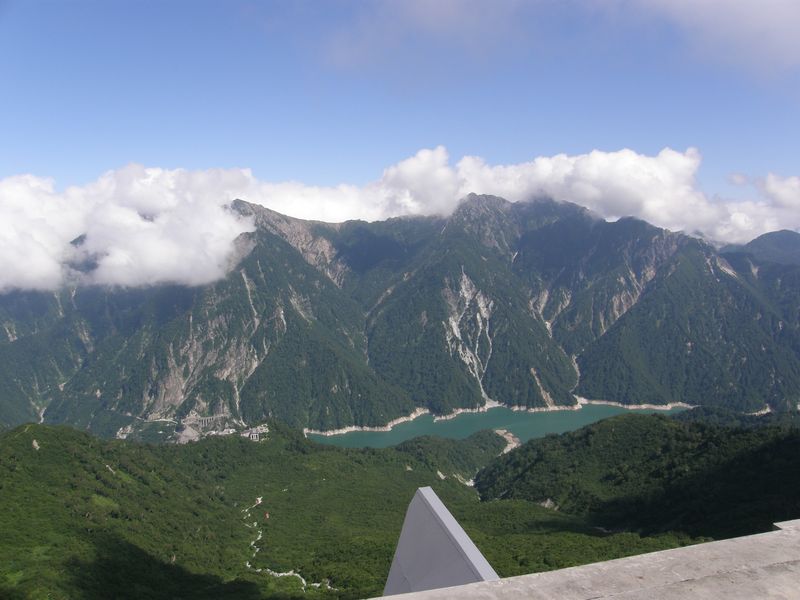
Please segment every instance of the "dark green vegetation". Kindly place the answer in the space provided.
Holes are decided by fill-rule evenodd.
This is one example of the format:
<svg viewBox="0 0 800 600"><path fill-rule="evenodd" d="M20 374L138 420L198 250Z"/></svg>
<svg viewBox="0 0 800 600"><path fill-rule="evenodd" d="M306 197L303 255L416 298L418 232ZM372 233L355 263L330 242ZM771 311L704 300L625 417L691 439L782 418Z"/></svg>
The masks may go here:
<svg viewBox="0 0 800 600"><path fill-rule="evenodd" d="M608 528L634 530L647 535L668 531L681 531L693 536L728 537L769 530L773 522L800 517L800 429L797 418L779 417L741 420L734 428L707 424L711 422L733 422L737 417L709 410L693 416L691 411L673 419L660 416L625 415L611 418L571 433L531 441L482 470L476 478L476 487L485 500L494 498L517 499L540 502L550 498L565 513L584 516L592 523Z"/></svg>
<svg viewBox="0 0 800 600"><path fill-rule="evenodd" d="M237 436L209 438L196 444L151 446L95 438L68 428L25 425L0 435L0 598L167 598L362 597L381 593L407 505L417 487L431 484L500 574L506 576L578 564L684 544L692 541L682 533L643 537L635 533L606 534L586 524L583 518L549 510L525 500L479 501L474 490L460 483L455 475L467 478L499 452L505 442L488 431L462 441L419 439L385 450L346 450L316 445L276 422L266 441L254 443ZM299 577L272 577L264 569L280 572L297 571L308 581L304 592ZM312 587L327 580L336 590Z"/></svg>
<svg viewBox="0 0 800 600"><path fill-rule="evenodd" d="M686 423L700 423L722 427L733 428L747 428L774 427L783 429L800 428L800 411L792 411L757 415L737 413L729 410L712 407L698 407L691 410L679 412L671 416L673 420Z"/></svg>
<svg viewBox="0 0 800 600"><path fill-rule="evenodd" d="M767 405L783 410L794 408L798 399L797 387L800 376L797 329L788 325L796 316L782 309L779 292L771 288L771 272L759 273L758 277L742 264L742 272L737 274L719 258L710 258L701 243L693 241L658 279L652 289L599 340L578 358L583 375L579 389L581 394L591 398L606 397L629 403L681 402L722 406L741 411L755 411Z"/></svg>
<svg viewBox="0 0 800 600"><path fill-rule="evenodd" d="M238 200L231 207L254 222L254 232L241 235L229 275L214 284L193 288L170 286L136 289L79 288L50 293L16 292L0 296L0 421L11 426L28 421L70 424L103 436L153 440L172 438L176 424L201 433L256 424L272 417L297 427L332 429L353 424L381 425L422 405L438 414L480 405L487 396L509 405L536 407L575 404L574 394L630 404L684 402L755 412L767 405L782 412L800 402L800 267L784 258L792 253L782 233L762 237L740 251L721 254L702 241L656 228L634 218L607 223L576 205L546 201L513 204L494 197L472 195L448 218L404 218L372 223L354 221L336 225L296 220Z"/></svg>
<svg viewBox="0 0 800 600"><path fill-rule="evenodd" d="M751 255L760 261L771 262L788 265L800 265L800 233L788 230L781 230L765 234L744 245L728 246L721 249L725 253L743 253Z"/></svg>

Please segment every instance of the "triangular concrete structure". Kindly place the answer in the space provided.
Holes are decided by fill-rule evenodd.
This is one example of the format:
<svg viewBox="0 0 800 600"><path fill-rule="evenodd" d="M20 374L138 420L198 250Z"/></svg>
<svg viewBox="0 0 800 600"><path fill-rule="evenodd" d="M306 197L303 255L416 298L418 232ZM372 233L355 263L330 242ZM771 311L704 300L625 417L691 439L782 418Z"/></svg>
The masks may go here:
<svg viewBox="0 0 800 600"><path fill-rule="evenodd" d="M384 596L440 588L498 579L498 576L478 549L430 487L418 489L408 508L384 592Z"/></svg>

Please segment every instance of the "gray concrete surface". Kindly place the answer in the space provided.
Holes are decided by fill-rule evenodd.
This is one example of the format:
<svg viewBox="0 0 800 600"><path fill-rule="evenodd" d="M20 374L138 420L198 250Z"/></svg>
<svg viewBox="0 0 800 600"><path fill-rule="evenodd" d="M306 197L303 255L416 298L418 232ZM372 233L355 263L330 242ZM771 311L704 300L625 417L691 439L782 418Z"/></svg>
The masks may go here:
<svg viewBox="0 0 800 600"><path fill-rule="evenodd" d="M429 486L418 489L408 508L384 592L385 596L407 592L432 589L494 579L498 576L462 528Z"/></svg>
<svg viewBox="0 0 800 600"><path fill-rule="evenodd" d="M587 600L611 599L618 600L644 599L648 600L721 599L727 600L800 599L800 520L776 523L776 531L647 554L577 567L460 586L394 596L398 600L480 599Z"/></svg>

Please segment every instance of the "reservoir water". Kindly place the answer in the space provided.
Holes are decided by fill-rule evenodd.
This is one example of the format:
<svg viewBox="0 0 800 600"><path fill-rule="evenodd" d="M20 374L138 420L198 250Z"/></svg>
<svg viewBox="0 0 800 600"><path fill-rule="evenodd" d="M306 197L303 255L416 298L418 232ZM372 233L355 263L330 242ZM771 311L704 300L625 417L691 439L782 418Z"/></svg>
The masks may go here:
<svg viewBox="0 0 800 600"><path fill-rule="evenodd" d="M672 414L686 409L676 408L671 410L629 409L615 406L587 404L579 410L571 410L533 413L512 411L506 408L493 408L483 413L465 413L448 420L434 421L433 416L428 414L419 417L409 422L398 424L389 431L359 431L330 436L309 434L309 439L322 443L344 447L371 447L378 448L392 446L417 436L432 435L449 438L461 439L483 429L505 429L511 431L523 442L552 433L560 433L571 431L608 417L628 412Z"/></svg>

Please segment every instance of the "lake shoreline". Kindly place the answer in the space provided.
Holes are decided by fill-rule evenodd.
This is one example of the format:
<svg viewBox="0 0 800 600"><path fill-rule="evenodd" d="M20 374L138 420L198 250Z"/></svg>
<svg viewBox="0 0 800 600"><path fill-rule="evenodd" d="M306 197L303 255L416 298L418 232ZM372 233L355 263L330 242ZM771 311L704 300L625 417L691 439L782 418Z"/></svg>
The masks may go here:
<svg viewBox="0 0 800 600"><path fill-rule="evenodd" d="M602 400L592 400L576 396L579 405L599 405L612 406L632 410L662 410L667 411L679 408L690 409L695 408L698 406L681 402L677 402L665 404L641 404L631 405L618 402Z"/></svg>
<svg viewBox="0 0 800 600"><path fill-rule="evenodd" d="M521 446L521 442L519 438L512 432L508 430L504 429L495 429L494 432L501 437L506 441L506 447L503 449L501 454L506 454L515 448Z"/></svg>
<svg viewBox="0 0 800 600"><path fill-rule="evenodd" d="M429 409L423 408L418 408L408 415L391 420L385 426L357 426L355 425L333 430L315 430L307 428L303 428L303 433L306 438L308 435L329 436L341 435L354 432L387 432L392 430L395 426L412 421L426 414L430 414Z"/></svg>
<svg viewBox="0 0 800 600"><path fill-rule="evenodd" d="M569 411L577 411L588 405L610 406L630 410L644 410L669 411L679 408L690 409L696 406L680 402L661 405L649 404L630 405L612 401L591 399L575 396L576 404L572 405L559 405L540 407L530 407L515 405L506 405L488 398L483 406L472 408L458 408L445 415L433 415L433 422L448 421L465 414L484 413L496 408L505 408L515 412L538 413L543 413ZM423 408L418 408L408 415L396 418L381 426L359 426L355 425L331 430L315 430L304 427L303 432L305 437L312 435L328 437L357 432L388 432L398 425L410 422L420 417L431 413L429 409Z"/></svg>
<svg viewBox="0 0 800 600"><path fill-rule="evenodd" d="M483 406L472 408L458 408L453 410L452 412L445 415L433 415L434 422L445 421L453 419L463 414L479 413L486 412L491 409L496 408L509 407L491 399L487 399Z"/></svg>

